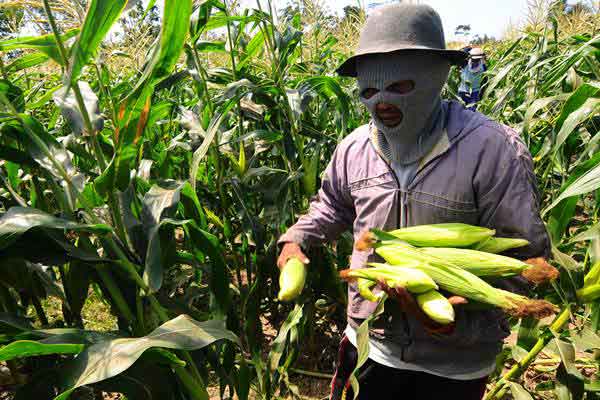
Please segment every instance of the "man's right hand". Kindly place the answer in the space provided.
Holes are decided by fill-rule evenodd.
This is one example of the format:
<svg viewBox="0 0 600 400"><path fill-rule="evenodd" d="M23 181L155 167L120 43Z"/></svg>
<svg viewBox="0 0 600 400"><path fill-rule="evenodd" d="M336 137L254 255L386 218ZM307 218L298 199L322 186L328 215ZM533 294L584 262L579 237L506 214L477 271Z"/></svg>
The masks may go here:
<svg viewBox="0 0 600 400"><path fill-rule="evenodd" d="M296 258L305 264L309 264L309 260L307 256L303 253L301 248L298 244L289 242L283 245L280 255L277 262L278 269L282 269L287 262L290 258Z"/></svg>

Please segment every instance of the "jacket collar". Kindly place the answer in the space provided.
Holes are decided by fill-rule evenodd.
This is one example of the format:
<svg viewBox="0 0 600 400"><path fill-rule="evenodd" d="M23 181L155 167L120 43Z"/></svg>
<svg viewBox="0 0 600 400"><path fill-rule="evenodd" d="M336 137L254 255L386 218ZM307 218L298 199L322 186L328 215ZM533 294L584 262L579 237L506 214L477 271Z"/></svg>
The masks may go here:
<svg viewBox="0 0 600 400"><path fill-rule="evenodd" d="M419 171L431 162L451 149L462 139L490 120L480 113L468 110L460 103L453 101L444 101L442 104L445 120L444 132L434 147L421 160L419 164ZM369 140L373 141L373 138L377 136L376 128L374 124L370 122L369 127L370 131ZM375 143L372 143L376 152L385 160Z"/></svg>

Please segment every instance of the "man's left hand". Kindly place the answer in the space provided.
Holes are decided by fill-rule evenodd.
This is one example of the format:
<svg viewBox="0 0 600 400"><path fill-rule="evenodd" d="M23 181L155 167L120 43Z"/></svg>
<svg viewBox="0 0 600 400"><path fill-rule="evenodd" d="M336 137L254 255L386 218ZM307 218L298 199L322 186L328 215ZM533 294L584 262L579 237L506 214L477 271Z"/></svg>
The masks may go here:
<svg viewBox="0 0 600 400"><path fill-rule="evenodd" d="M454 331L455 325L454 323L446 325L441 324L433 320L423 312L412 294L403 287L390 287L383 280L379 282L379 284L383 291L387 293L389 297L395 299L398 303L402 311L411 315L421 322L428 333L450 334ZM466 299L460 296L453 296L447 299L454 306L467 303Z"/></svg>

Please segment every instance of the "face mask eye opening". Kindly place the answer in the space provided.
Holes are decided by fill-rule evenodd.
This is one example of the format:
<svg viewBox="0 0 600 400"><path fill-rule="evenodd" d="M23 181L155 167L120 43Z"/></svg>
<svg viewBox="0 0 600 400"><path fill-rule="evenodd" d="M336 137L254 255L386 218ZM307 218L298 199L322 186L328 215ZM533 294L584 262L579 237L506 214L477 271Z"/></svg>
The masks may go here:
<svg viewBox="0 0 600 400"><path fill-rule="evenodd" d="M379 92L379 90L374 88L365 88L360 94L361 97L365 99L369 99Z"/></svg>
<svg viewBox="0 0 600 400"><path fill-rule="evenodd" d="M411 80L404 80L393 83L386 88L386 91L397 94L407 94L413 91L415 87L415 82Z"/></svg>

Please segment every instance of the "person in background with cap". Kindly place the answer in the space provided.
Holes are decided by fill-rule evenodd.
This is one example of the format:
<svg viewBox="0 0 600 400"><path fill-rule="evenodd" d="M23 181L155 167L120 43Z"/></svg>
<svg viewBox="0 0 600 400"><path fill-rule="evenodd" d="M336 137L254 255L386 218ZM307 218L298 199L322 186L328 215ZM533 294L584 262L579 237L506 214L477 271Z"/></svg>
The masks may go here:
<svg viewBox="0 0 600 400"><path fill-rule="evenodd" d="M487 69L485 63L485 55L482 49L478 47L470 48L469 55L469 59L468 63L461 71L461 82L458 90L460 98L465 102L465 104L475 110L480 99L484 75Z"/></svg>
<svg viewBox="0 0 600 400"><path fill-rule="evenodd" d="M356 241L364 231L373 228L386 230L431 223L462 222L496 229L499 236L526 238L531 244L510 255L532 264L544 263L550 248L549 239L540 216L531 156L516 132L464 107L461 103L443 101L440 96L452 65L464 66L468 54L446 49L441 19L431 7L423 5L395 4L375 9L364 25L356 53L338 68L339 75L357 78L360 100L372 116L371 122L355 130L338 145L324 174L321 187L308 212L279 239L281 251L277 264L280 268L292 257L310 263L305 253L310 246L334 240L344 231L352 230ZM391 297L384 313L371 323L369 335L369 358L358 373L360 399L396 398L405 400L442 398L466 400L480 400L486 388L487 376L495 369L495 360L509 331L506 319L498 309L476 309L465 306L466 299L452 297L457 319L453 325L441 326L425 316L406 290L381 287ZM344 391L352 391L349 378L357 363L357 327L374 312L377 304L361 298L354 283L348 285L348 325L339 347L338 362L331 389L331 400L339 400ZM364 268L368 262L380 261L374 252L354 249L350 268ZM502 281L504 289L516 291L529 289L517 278Z"/></svg>

